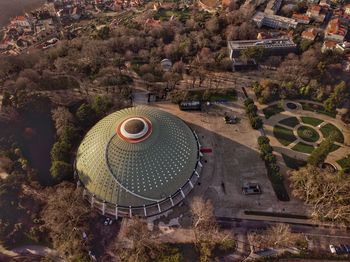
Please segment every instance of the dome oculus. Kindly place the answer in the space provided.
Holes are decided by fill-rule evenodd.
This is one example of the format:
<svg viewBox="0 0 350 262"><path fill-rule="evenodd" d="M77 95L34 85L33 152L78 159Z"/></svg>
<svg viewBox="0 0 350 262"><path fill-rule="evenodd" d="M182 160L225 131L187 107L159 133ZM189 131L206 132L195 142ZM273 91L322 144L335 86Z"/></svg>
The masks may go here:
<svg viewBox="0 0 350 262"><path fill-rule="evenodd" d="M140 142L148 138L152 131L152 126L151 122L147 119L143 117L132 117L125 120L118 126L117 131L118 136L124 140L129 142L131 143L135 143Z"/></svg>

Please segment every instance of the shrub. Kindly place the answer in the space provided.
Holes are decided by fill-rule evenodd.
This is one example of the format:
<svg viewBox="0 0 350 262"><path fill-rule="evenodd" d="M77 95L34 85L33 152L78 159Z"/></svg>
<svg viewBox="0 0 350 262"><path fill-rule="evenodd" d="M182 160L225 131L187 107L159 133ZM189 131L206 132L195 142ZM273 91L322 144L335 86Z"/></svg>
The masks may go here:
<svg viewBox="0 0 350 262"><path fill-rule="evenodd" d="M76 113L76 116L80 124L84 127L89 127L94 123L96 118L96 114L91 105L89 104L83 103L78 109Z"/></svg>
<svg viewBox="0 0 350 262"><path fill-rule="evenodd" d="M289 197L287 192L284 186L283 180L283 176L279 173L280 169L278 165L277 166L277 161L276 157L273 153L273 149L270 145L269 143L269 139L265 136L260 136L258 139L259 148L260 150L260 154L265 163L265 165L267 169L267 174L276 195L279 200L284 201L289 201Z"/></svg>
<svg viewBox="0 0 350 262"><path fill-rule="evenodd" d="M51 157L52 161L69 161L70 155L71 145L64 141L59 141L55 143L51 151Z"/></svg>
<svg viewBox="0 0 350 262"><path fill-rule="evenodd" d="M308 163L314 166L318 166L319 164L323 163L326 158L327 158L328 154L332 151L334 142L335 142L335 135L331 134L331 135L321 142L320 146L314 150L313 151L310 155L308 159Z"/></svg>
<svg viewBox="0 0 350 262"><path fill-rule="evenodd" d="M273 150L269 143L264 143L260 145L259 148L263 156L264 155L265 155L272 152Z"/></svg>
<svg viewBox="0 0 350 262"><path fill-rule="evenodd" d="M251 125L254 129L258 129L262 128L263 124L263 122L261 118L256 116L257 117L251 117L250 120Z"/></svg>
<svg viewBox="0 0 350 262"><path fill-rule="evenodd" d="M258 145L260 146L264 144L269 144L270 141L268 137L266 136L259 136L258 139Z"/></svg>
<svg viewBox="0 0 350 262"><path fill-rule="evenodd" d="M249 98L248 98L244 100L244 103L245 107L248 107L248 105L253 104L254 104L254 103L253 99Z"/></svg>
<svg viewBox="0 0 350 262"><path fill-rule="evenodd" d="M255 116L257 115L257 109L256 105L252 104L248 104L250 105L246 106L246 113L250 115Z"/></svg>
<svg viewBox="0 0 350 262"><path fill-rule="evenodd" d="M58 183L72 175L73 171L71 164L61 161L53 161L53 162L50 169L50 173L53 179Z"/></svg>

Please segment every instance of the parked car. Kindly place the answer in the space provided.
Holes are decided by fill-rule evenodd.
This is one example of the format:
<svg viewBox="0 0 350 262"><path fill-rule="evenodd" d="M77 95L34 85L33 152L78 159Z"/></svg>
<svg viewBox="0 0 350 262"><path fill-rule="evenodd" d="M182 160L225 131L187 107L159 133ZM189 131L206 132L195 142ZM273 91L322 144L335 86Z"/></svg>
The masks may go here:
<svg viewBox="0 0 350 262"><path fill-rule="evenodd" d="M347 249L345 245L341 244L339 248L340 252L343 253L348 253Z"/></svg>
<svg viewBox="0 0 350 262"><path fill-rule="evenodd" d="M336 254L337 253L336 249L334 245L329 245L330 250L332 254Z"/></svg>
<svg viewBox="0 0 350 262"><path fill-rule="evenodd" d="M228 124L233 124L237 123L237 117L235 116L230 116L226 115L224 118L225 123Z"/></svg>
<svg viewBox="0 0 350 262"><path fill-rule="evenodd" d="M106 226L109 225L110 221L110 218L107 217L104 222L105 227Z"/></svg>
<svg viewBox="0 0 350 262"><path fill-rule="evenodd" d="M350 254L350 245L345 245L346 252Z"/></svg>
<svg viewBox="0 0 350 262"><path fill-rule="evenodd" d="M260 194L262 193L261 190L260 185L257 183L245 183L242 188L242 190L243 194L248 195Z"/></svg>

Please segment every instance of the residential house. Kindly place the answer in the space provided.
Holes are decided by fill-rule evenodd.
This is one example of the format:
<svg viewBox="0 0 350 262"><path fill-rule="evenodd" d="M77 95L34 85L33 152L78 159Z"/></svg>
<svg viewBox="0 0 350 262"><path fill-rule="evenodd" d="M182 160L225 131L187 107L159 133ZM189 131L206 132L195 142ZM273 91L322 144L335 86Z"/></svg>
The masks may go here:
<svg viewBox="0 0 350 262"><path fill-rule="evenodd" d="M307 15L294 13L292 16L292 18L296 20L299 24L308 24L310 23L310 19Z"/></svg>
<svg viewBox="0 0 350 262"><path fill-rule="evenodd" d="M318 35L318 32L316 28L309 28L305 30L304 30L301 35L302 38L310 41L314 41Z"/></svg>
<svg viewBox="0 0 350 262"><path fill-rule="evenodd" d="M328 51L329 50L335 50L337 43L337 42L329 40L325 40L327 41L324 41L321 51L324 52Z"/></svg>
<svg viewBox="0 0 350 262"><path fill-rule="evenodd" d="M29 21L26 17L22 16L19 16L15 17L15 18L11 20L11 25L19 26L25 28L30 28L31 26L31 25Z"/></svg>
<svg viewBox="0 0 350 262"><path fill-rule="evenodd" d="M335 18L331 20L330 21L327 26L325 32L325 39L334 41L339 42L343 42L345 37L347 33L348 28L347 24L343 23L339 18Z"/></svg>
<svg viewBox="0 0 350 262"><path fill-rule="evenodd" d="M323 23L325 19L328 12L328 9L320 5L311 5L308 9L306 13L306 15L316 21L316 22Z"/></svg>

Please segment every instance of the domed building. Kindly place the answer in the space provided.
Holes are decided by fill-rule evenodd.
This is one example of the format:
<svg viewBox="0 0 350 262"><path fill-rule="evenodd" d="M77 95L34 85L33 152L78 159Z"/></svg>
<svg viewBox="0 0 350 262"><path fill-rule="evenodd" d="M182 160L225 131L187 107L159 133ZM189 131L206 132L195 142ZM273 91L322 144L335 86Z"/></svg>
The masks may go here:
<svg viewBox="0 0 350 262"><path fill-rule="evenodd" d="M88 199L92 207L99 209L102 213L116 216L142 216L146 217L157 215L170 209L181 202L196 184L202 167L200 160L200 144L197 136L182 120L175 116L161 110L145 106L139 106L118 111L109 115L101 120L87 133L78 150L75 165L76 174L84 188L84 197Z"/></svg>

